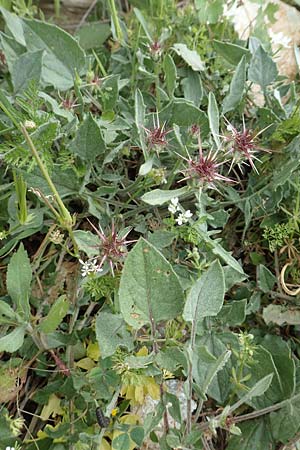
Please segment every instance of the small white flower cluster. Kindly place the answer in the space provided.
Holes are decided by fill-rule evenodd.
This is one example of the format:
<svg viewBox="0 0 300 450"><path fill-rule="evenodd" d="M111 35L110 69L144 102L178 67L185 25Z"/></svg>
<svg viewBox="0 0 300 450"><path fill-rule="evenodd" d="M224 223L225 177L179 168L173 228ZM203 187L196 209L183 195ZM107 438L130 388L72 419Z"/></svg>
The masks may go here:
<svg viewBox="0 0 300 450"><path fill-rule="evenodd" d="M5 450L15 450L15 447L13 447L7 446Z"/></svg>
<svg viewBox="0 0 300 450"><path fill-rule="evenodd" d="M174 215L177 213L179 213L177 217L176 216L175 221L179 226L185 223L187 223L192 216L193 215L190 210L188 210L184 211L182 207L181 207L179 203L179 199L176 197L172 199L171 199L170 203L168 207L168 210Z"/></svg>
<svg viewBox="0 0 300 450"><path fill-rule="evenodd" d="M90 274L95 274L100 272L103 271L102 267L100 267L97 263L97 258L93 258L95 259L85 261L85 262L80 259L79 260L80 264L82 265L81 269L81 273L82 277L85 277L89 275Z"/></svg>

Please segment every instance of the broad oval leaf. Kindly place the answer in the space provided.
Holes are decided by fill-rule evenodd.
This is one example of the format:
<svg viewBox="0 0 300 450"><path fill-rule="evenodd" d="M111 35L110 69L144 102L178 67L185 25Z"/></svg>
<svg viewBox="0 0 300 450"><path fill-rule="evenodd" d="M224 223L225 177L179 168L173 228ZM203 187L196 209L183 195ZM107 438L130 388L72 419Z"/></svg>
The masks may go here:
<svg viewBox="0 0 300 450"><path fill-rule="evenodd" d="M248 76L249 80L260 85L264 91L267 86L276 80L278 73L277 66L268 53L264 50L262 46L260 45L255 52L252 58L248 72Z"/></svg>
<svg viewBox="0 0 300 450"><path fill-rule="evenodd" d="M206 272L205 271L192 287L188 295L183 314L183 318L187 321L193 322L195 320L196 322L202 318L217 315L223 304L225 292L225 282L223 269L219 261L215 260Z"/></svg>
<svg viewBox="0 0 300 450"><path fill-rule="evenodd" d="M126 322L135 328L140 328L145 324L153 323L165 320L173 319L181 313L183 306L183 293L178 279L171 265L159 251L155 247L145 240L141 238L127 256L121 278L119 292L119 299L121 312Z"/></svg>
<svg viewBox="0 0 300 450"><path fill-rule="evenodd" d="M229 92L225 98L223 104L223 114L227 113L226 112L234 110L240 103L243 97L243 93L245 88L246 76L246 58L244 55L237 67L232 79L230 86Z"/></svg>

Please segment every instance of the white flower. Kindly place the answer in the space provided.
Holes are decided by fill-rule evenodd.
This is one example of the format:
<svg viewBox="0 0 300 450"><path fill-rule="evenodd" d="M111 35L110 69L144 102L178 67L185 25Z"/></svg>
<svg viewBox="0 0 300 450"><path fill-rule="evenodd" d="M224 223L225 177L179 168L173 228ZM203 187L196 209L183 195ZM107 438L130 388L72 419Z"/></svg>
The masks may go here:
<svg viewBox="0 0 300 450"><path fill-rule="evenodd" d="M82 277L86 277L87 276L91 273L95 273L94 274L102 271L103 270L97 263L97 258L94 258L96 259L85 261L85 262L80 259L79 260L80 264L82 265L81 272Z"/></svg>
<svg viewBox="0 0 300 450"><path fill-rule="evenodd" d="M188 210L182 213L182 211L177 218L174 220L176 221L178 225L183 225L181 224L187 223L192 216L193 215L190 210Z"/></svg>
<svg viewBox="0 0 300 450"><path fill-rule="evenodd" d="M275 33L270 29L268 32L271 39L272 44L284 47L285 48L290 48L290 44L292 40L291 38L285 35L281 32Z"/></svg>
<svg viewBox="0 0 300 450"><path fill-rule="evenodd" d="M176 197L172 199L171 199L170 203L168 207L168 210L173 214L174 214L178 211L180 211L179 203L179 199Z"/></svg>
<svg viewBox="0 0 300 450"><path fill-rule="evenodd" d="M7 445L6 450L15 450L15 448L13 447L8 446Z"/></svg>

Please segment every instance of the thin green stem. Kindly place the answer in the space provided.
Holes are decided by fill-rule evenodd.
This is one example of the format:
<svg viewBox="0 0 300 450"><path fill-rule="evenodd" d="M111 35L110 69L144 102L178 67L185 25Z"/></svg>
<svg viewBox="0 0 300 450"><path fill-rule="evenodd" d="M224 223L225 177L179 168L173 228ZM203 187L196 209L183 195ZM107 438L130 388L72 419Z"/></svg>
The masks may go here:
<svg viewBox="0 0 300 450"><path fill-rule="evenodd" d="M123 39L123 35L119 20L116 7L115 2L114 0L108 0L109 5L112 18L113 21L117 39L120 43Z"/></svg>

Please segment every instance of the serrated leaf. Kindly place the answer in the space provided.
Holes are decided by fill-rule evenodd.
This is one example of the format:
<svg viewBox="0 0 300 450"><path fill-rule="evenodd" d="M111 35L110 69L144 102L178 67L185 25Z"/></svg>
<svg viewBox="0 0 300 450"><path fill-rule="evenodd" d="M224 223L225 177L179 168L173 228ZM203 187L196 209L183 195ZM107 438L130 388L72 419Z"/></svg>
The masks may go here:
<svg viewBox="0 0 300 450"><path fill-rule="evenodd" d="M18 251L12 256L7 268L7 291L16 306L16 312L26 321L28 321L30 316L30 307L29 300L30 288L32 277L32 272L29 259L27 253L24 249L23 244L20 244Z"/></svg>
<svg viewBox="0 0 300 450"><path fill-rule="evenodd" d="M89 112L87 117L78 129L77 134L70 146L70 150L77 155L82 159L90 163L94 162L98 156L103 156L106 149L105 145L100 128L96 121Z"/></svg>
<svg viewBox="0 0 300 450"><path fill-rule="evenodd" d="M198 321L202 318L217 315L223 304L225 292L225 283L223 270L218 260L215 260L211 265L207 271L203 273L199 279L193 285L188 295L184 309L183 316L184 319L189 322Z"/></svg>
<svg viewBox="0 0 300 450"><path fill-rule="evenodd" d="M120 281L119 296L120 310L126 322L135 328L140 328L145 324L154 323L175 318L181 313L183 305L183 293L178 278L170 264L158 250L144 239L140 239L127 256Z"/></svg>
<svg viewBox="0 0 300 450"><path fill-rule="evenodd" d="M223 114L233 110L239 105L243 97L245 87L246 77L246 58L247 57L243 56L237 67L230 84L229 92L225 98L223 102Z"/></svg>
<svg viewBox="0 0 300 450"><path fill-rule="evenodd" d="M179 197L187 193L188 189L187 187L184 187L179 189L173 190L166 190L156 189L145 194L141 197L141 200L150 205L161 205L167 202L176 197Z"/></svg>
<svg viewBox="0 0 300 450"><path fill-rule="evenodd" d="M4 336L0 338L0 352L5 352L12 353L16 351L23 346L25 331L25 326L23 325L16 328L11 332Z"/></svg>
<svg viewBox="0 0 300 450"><path fill-rule="evenodd" d="M126 328L126 325L121 315L114 314L107 312L101 312L101 310L96 319L96 335L100 350L101 357L105 358L114 354L116 350L120 347L126 347L130 352L133 348L133 339L130 333Z"/></svg>
<svg viewBox="0 0 300 450"><path fill-rule="evenodd" d="M178 43L174 43L173 47L177 54L182 57L187 64L195 71L201 71L205 70L205 65L202 61L198 53L194 50L190 50L186 45L187 44Z"/></svg>
<svg viewBox="0 0 300 450"><path fill-rule="evenodd" d="M47 334L55 331L66 315L69 309L70 305L66 295L61 295L55 302L51 307L47 315L41 322L38 327L40 331Z"/></svg>

